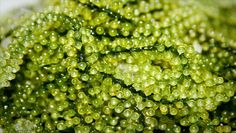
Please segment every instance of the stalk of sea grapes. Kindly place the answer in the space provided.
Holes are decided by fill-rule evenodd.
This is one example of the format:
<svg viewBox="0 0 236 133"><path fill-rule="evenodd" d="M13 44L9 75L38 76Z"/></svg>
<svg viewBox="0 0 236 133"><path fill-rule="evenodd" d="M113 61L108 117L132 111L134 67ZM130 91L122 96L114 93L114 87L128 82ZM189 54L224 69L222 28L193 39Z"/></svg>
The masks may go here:
<svg viewBox="0 0 236 133"><path fill-rule="evenodd" d="M236 89L235 85L236 71L235 40L226 34L221 34L219 28L215 28L209 16L201 3L190 1L157 1L153 0L145 1L125 0L119 1L95 0L75 0L59 1L55 0L50 7L46 8L41 12L34 13L10 33L12 40L6 49L1 49L1 62L1 83L6 82L1 91L0 124L4 132L74 132L78 133L95 132L105 132L109 133L116 132L173 132L177 133L184 132L196 133L201 132L207 133L216 132L232 132L236 130L235 113L235 93ZM8 66L17 71L7 71ZM228 26L234 28L235 23ZM13 72L15 77L9 78ZM233 34L232 28L229 32Z"/></svg>

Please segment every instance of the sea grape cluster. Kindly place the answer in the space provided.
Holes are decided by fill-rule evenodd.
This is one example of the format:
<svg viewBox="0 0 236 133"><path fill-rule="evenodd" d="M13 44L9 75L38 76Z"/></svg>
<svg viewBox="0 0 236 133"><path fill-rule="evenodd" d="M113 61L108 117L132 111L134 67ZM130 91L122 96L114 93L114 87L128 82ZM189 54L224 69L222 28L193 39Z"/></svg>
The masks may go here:
<svg viewBox="0 0 236 133"><path fill-rule="evenodd" d="M227 24L228 32L222 31L217 23L222 23L222 21L208 15L200 2L191 1L149 0L60 0L54 0L49 7L40 12L21 18L11 30L2 28L0 38L3 43L5 38L11 40L7 46L0 47L0 125L4 132L8 133L59 132L73 132L78 133L101 132L109 133L162 132L179 133L184 132L197 133L232 132L236 131L236 45L235 38L230 34L235 32L236 23Z"/></svg>

